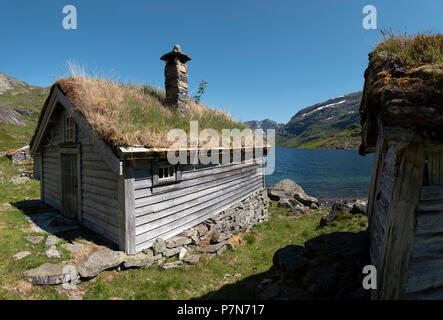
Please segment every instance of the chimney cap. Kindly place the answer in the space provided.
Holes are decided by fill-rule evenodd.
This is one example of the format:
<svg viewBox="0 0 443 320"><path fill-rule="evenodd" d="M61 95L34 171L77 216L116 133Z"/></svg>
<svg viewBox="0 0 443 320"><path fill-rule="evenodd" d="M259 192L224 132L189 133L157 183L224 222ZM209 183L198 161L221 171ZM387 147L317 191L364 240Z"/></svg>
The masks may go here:
<svg viewBox="0 0 443 320"><path fill-rule="evenodd" d="M179 62L185 63L188 61L192 60L190 56L181 52L181 48L180 45L176 44L171 52L167 53L159 58L162 60L167 62L172 59L176 57L181 61Z"/></svg>

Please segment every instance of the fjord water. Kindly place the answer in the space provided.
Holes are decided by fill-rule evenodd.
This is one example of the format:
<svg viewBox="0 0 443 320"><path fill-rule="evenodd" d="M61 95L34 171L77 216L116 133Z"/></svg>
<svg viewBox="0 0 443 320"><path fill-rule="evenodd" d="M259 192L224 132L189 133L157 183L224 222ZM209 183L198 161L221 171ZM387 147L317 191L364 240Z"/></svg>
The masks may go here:
<svg viewBox="0 0 443 320"><path fill-rule="evenodd" d="M369 188L373 159L373 153L363 157L359 155L357 150L301 149L276 147L275 152L276 165L274 173L265 177L266 186L271 186L283 179L291 179L301 186L305 190L307 194L316 197L321 200L350 199L355 198L367 198Z"/></svg>

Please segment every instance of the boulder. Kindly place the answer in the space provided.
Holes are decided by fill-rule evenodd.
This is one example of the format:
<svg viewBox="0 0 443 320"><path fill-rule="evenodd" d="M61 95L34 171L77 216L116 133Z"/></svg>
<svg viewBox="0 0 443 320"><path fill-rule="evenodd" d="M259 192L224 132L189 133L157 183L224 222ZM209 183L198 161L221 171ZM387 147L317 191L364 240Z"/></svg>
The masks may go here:
<svg viewBox="0 0 443 320"><path fill-rule="evenodd" d="M224 246L225 246L226 242L227 241L224 241L216 244L208 245L203 247L197 248L198 251L204 253L214 253L216 252Z"/></svg>
<svg viewBox="0 0 443 320"><path fill-rule="evenodd" d="M168 239L165 241L166 247L170 249L180 247L191 243L193 241L189 238L184 236L178 236L178 235Z"/></svg>
<svg viewBox="0 0 443 320"><path fill-rule="evenodd" d="M149 255L143 252L138 253L135 255L131 255L126 257L125 262L124 260L123 265L125 268L138 267L142 267L146 266L147 267L151 266L154 262L154 257L152 252L151 250Z"/></svg>
<svg viewBox="0 0 443 320"><path fill-rule="evenodd" d="M290 209L291 211L296 212L297 215L301 215L305 213L310 209L318 209L321 204L316 198L308 196L302 188L291 180L287 179L279 182L273 186L268 188L268 194L271 199L278 201L278 207Z"/></svg>
<svg viewBox="0 0 443 320"><path fill-rule="evenodd" d="M97 276L101 272L105 270L117 267L125 261L126 256L123 252L119 251L114 251L107 249L103 249L105 250L98 251L80 261L78 265L78 272L82 278L91 278Z"/></svg>
<svg viewBox="0 0 443 320"><path fill-rule="evenodd" d="M165 241L161 238L157 238L153 244L152 247L152 249L154 253L154 255L157 255L162 253L166 250L166 246Z"/></svg>
<svg viewBox="0 0 443 320"><path fill-rule="evenodd" d="M289 179L285 179L280 181L273 186L268 188L268 194L269 198L273 200L280 201L280 199L294 199L306 206L310 206L313 203L320 207L320 201L314 197L308 196L302 188L298 184L293 181Z"/></svg>
<svg viewBox="0 0 443 320"><path fill-rule="evenodd" d="M56 236L52 235L49 235L46 240L45 243L46 246L53 246L61 241L61 239Z"/></svg>
<svg viewBox="0 0 443 320"><path fill-rule="evenodd" d="M60 258L62 254L58 248L54 245L45 251L45 255L49 258L55 259L56 258Z"/></svg>
<svg viewBox="0 0 443 320"><path fill-rule="evenodd" d="M367 213L367 205L364 205L366 204L356 202L355 204L354 202L352 209L351 208L350 213L355 214L361 214L366 215Z"/></svg>
<svg viewBox="0 0 443 320"><path fill-rule="evenodd" d="M332 214L337 214L345 212L349 212L352 208L352 205L350 205L345 201L336 201L332 206L330 212L334 213Z"/></svg>
<svg viewBox="0 0 443 320"><path fill-rule="evenodd" d="M341 200L334 202L334 203L331 208L326 215L321 218L320 222L320 226L325 226L329 224L336 219L340 215L344 213L352 211L353 205L349 203L346 201Z"/></svg>
<svg viewBox="0 0 443 320"><path fill-rule="evenodd" d="M26 271L23 273L25 280L33 284L38 285L55 285L78 280L78 275L75 266L67 264L54 264L46 263L36 268Z"/></svg>
<svg viewBox="0 0 443 320"><path fill-rule="evenodd" d="M174 262L166 263L161 265L161 268L165 269L165 270L174 268L178 268L183 266L183 262L181 261L176 261Z"/></svg>
<svg viewBox="0 0 443 320"><path fill-rule="evenodd" d="M193 228L197 231L197 232L200 237L201 237L205 236L208 232L209 231L208 227L204 224L200 224Z"/></svg>
<svg viewBox="0 0 443 320"><path fill-rule="evenodd" d="M335 232L330 234L326 234L309 240L305 242L306 255L320 262L328 262L332 263L338 260L353 262L366 257L369 251L369 245L366 231L362 231L358 233L344 232Z"/></svg>
<svg viewBox="0 0 443 320"><path fill-rule="evenodd" d="M230 233L220 233L215 235L210 239L211 244L216 244L226 240L230 238L233 235Z"/></svg>
<svg viewBox="0 0 443 320"><path fill-rule="evenodd" d="M27 256L31 255L31 252L27 251L21 251L23 252L16 253L13 257L14 260L19 260Z"/></svg>
<svg viewBox="0 0 443 320"><path fill-rule="evenodd" d="M277 272L283 277L292 277L300 275L307 267L308 261L305 256L305 249L303 246L295 245L289 245L276 251L273 257L273 264Z"/></svg>
<svg viewBox="0 0 443 320"><path fill-rule="evenodd" d="M200 255L189 255L184 258L183 257L183 262L185 262L185 263L190 265L194 265L198 263L200 258Z"/></svg>
<svg viewBox="0 0 443 320"><path fill-rule="evenodd" d="M188 230L181 232L178 236L188 237L189 238L195 235L196 235L196 230L192 229L188 229Z"/></svg>
<svg viewBox="0 0 443 320"><path fill-rule="evenodd" d="M188 253L186 249L184 248L182 248L179 253L179 260L183 260Z"/></svg>
<svg viewBox="0 0 443 320"><path fill-rule="evenodd" d="M278 250L273 256L273 265L281 279L266 285L277 286L272 288L273 294L264 296L268 299L342 299L347 300L355 298L360 299L370 299L370 291L363 292L359 291L363 279L362 266L369 264L369 250L366 232L354 233L337 232L320 236L305 242L304 247L296 245L290 245Z"/></svg>
<svg viewBox="0 0 443 320"><path fill-rule="evenodd" d="M24 239L34 244L37 244L41 242L44 238L43 236L28 236L24 237Z"/></svg>
<svg viewBox="0 0 443 320"><path fill-rule="evenodd" d="M166 249L163 253L163 256L168 258L171 257L175 256L175 255L179 254L179 253L181 249L182 248L171 248L169 249L170 248Z"/></svg>

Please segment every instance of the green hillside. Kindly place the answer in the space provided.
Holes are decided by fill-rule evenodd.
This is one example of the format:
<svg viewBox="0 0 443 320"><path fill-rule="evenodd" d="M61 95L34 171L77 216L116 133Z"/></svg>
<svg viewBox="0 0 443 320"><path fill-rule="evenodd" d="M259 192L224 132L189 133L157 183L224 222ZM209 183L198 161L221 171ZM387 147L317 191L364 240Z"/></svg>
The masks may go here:
<svg viewBox="0 0 443 320"><path fill-rule="evenodd" d="M325 101L303 109L296 113L284 127L280 129L276 137L276 145L283 147L310 148L343 149L357 149L360 143L359 108L362 92L355 92Z"/></svg>
<svg viewBox="0 0 443 320"><path fill-rule="evenodd" d="M26 84L6 75L0 73L0 88L6 88L0 91L0 152L2 152L29 144L29 142L34 132L38 119L39 114L49 90L48 88L33 86Z"/></svg>

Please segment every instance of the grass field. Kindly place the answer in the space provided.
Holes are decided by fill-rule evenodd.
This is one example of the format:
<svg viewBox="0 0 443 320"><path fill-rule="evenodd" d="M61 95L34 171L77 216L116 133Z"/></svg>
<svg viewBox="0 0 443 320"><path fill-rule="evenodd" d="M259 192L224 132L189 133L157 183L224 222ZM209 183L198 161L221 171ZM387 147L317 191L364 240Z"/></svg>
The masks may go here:
<svg viewBox="0 0 443 320"><path fill-rule="evenodd" d="M101 274L95 280L79 283L78 288L84 299L240 299L255 299L257 293L256 289L261 280L275 276L272 266L272 257L276 250L289 244L302 244L307 240L323 234L338 231L358 232L366 228L367 222L366 216L345 214L328 227L319 228L319 216L306 216L299 218L290 217L286 209L276 208L275 204L270 210L271 216L270 220L254 228L252 232L237 234L244 240L234 251L226 251L223 256L212 258L202 255L199 263L194 266L185 266L180 269L163 270L156 267L126 270L121 272L107 271ZM18 174L21 165L10 166L9 160L1 158L0 165L0 259L4 262L0 264L0 299L67 299L68 295L60 287L50 286L44 287L32 286L23 280L23 272L47 262L55 263L73 258L69 252L59 246L69 239L62 234L58 234L63 240L58 246L64 253L60 259L49 259L44 254L44 241L40 244L34 245L23 239L27 235L40 235L29 230L29 224L24 212L9 203L39 198L39 182L35 180L25 184L15 185L10 182L11 177ZM15 262L12 257L16 253L26 250L33 254Z"/></svg>

